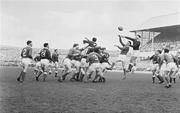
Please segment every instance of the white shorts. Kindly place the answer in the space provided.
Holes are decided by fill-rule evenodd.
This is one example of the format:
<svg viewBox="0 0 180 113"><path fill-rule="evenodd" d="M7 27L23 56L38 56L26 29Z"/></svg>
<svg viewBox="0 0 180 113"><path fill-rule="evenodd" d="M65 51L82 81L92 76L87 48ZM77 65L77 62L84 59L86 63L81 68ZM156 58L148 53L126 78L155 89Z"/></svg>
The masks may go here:
<svg viewBox="0 0 180 113"><path fill-rule="evenodd" d="M69 58L65 58L63 62L63 65L67 67L71 68L72 64L71 65L71 60Z"/></svg>
<svg viewBox="0 0 180 113"><path fill-rule="evenodd" d="M130 55L133 57L139 57L140 51L138 50L133 50L132 54Z"/></svg>
<svg viewBox="0 0 180 113"><path fill-rule="evenodd" d="M107 62L103 62L102 64L101 62L101 66L102 70L107 69L105 68L110 68L111 67Z"/></svg>
<svg viewBox="0 0 180 113"><path fill-rule="evenodd" d="M152 72L153 71L159 70L159 64L153 64L151 68Z"/></svg>
<svg viewBox="0 0 180 113"><path fill-rule="evenodd" d="M54 62L54 67L56 68L60 67L59 66L58 62Z"/></svg>
<svg viewBox="0 0 180 113"><path fill-rule="evenodd" d="M71 62L73 67L74 66L76 68L80 67L81 63L81 62L76 60L72 60Z"/></svg>
<svg viewBox="0 0 180 113"><path fill-rule="evenodd" d="M88 67L89 65L86 61L86 60L87 59L83 58L82 57L80 67Z"/></svg>
<svg viewBox="0 0 180 113"><path fill-rule="evenodd" d="M171 63L168 63L166 67L166 71L174 71L172 72L178 71L177 65L173 62L169 62Z"/></svg>
<svg viewBox="0 0 180 113"><path fill-rule="evenodd" d="M100 63L94 63L90 65L87 71L88 74L92 72L99 71L101 71L102 70L101 65Z"/></svg>
<svg viewBox="0 0 180 113"><path fill-rule="evenodd" d="M21 61L22 65L26 65L27 66L31 64L32 64L32 60L29 58L22 58Z"/></svg>
<svg viewBox="0 0 180 113"><path fill-rule="evenodd" d="M40 67L41 66L41 62L40 61L36 62L35 68L36 67Z"/></svg>
<svg viewBox="0 0 180 113"><path fill-rule="evenodd" d="M49 60L47 59L41 59L40 63L41 61L41 66L47 66L47 68L50 64Z"/></svg>
<svg viewBox="0 0 180 113"><path fill-rule="evenodd" d="M126 55L119 55L119 58L118 56L117 61L119 61L126 62L127 58Z"/></svg>

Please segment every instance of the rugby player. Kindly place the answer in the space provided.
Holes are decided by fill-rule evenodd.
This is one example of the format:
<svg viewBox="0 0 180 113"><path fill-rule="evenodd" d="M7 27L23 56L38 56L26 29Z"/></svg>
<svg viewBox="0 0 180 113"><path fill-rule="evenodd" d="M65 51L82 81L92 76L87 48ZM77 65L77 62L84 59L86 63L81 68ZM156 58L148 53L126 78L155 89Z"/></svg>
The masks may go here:
<svg viewBox="0 0 180 113"><path fill-rule="evenodd" d="M176 64L178 68L176 72L176 74L173 74L170 79L170 82L174 81L172 82L176 83L176 77L179 76L180 78L179 74L179 70L180 58L180 51L179 49L176 53L176 55L174 57L174 61Z"/></svg>
<svg viewBox="0 0 180 113"><path fill-rule="evenodd" d="M86 74L86 78L85 82L88 82L91 77L91 75L94 73L92 72L96 72L96 73L95 77L92 82L96 82L96 81L98 77L102 77L102 71L101 66L99 62L100 55L96 52L92 52L88 54L87 57L87 61L89 64L89 66Z"/></svg>
<svg viewBox="0 0 180 113"><path fill-rule="evenodd" d="M20 74L17 78L17 81L22 83L25 79L26 72L28 68L28 67L31 63L33 58L32 55L32 41L28 40L27 42L27 46L26 47L22 49L21 54L22 59L21 60L21 64L23 65L21 65L23 69Z"/></svg>
<svg viewBox="0 0 180 113"><path fill-rule="evenodd" d="M172 85L171 84L172 80L170 80L172 76L173 76L177 73L178 69L178 68L175 62L174 63L175 59L173 55L169 53L169 49L164 49L164 59L166 62L167 63L165 73L166 86L164 87L169 88L171 88Z"/></svg>
<svg viewBox="0 0 180 113"><path fill-rule="evenodd" d="M110 57L109 53L105 51L106 49L107 48L104 48L100 49L100 57L101 55L100 60L102 71L103 76L104 74L107 70L112 70L111 66L112 66L109 62L109 57ZM105 82L105 80L106 80L104 76L99 78L99 82Z"/></svg>
<svg viewBox="0 0 180 113"><path fill-rule="evenodd" d="M122 63L123 73L123 79L126 79L126 73L128 69L129 64L127 63L129 62L127 58L127 53L129 52L129 48L131 44L131 42L129 41L125 44L123 43L120 35L118 35L119 37L119 41L123 47L117 46L119 45L114 45L114 46L119 48L121 51L121 52L118 58L115 63L114 62L112 66L114 66L117 62L121 62Z"/></svg>
<svg viewBox="0 0 180 113"><path fill-rule="evenodd" d="M160 84L164 82L163 78L164 77L160 76L159 69L159 64L161 60L160 56L159 55L161 54L161 50L157 50L157 52L156 50L154 55L150 57L150 61L151 59L153 63L152 70L152 83L155 83L155 77L157 77L158 78L160 82L159 81Z"/></svg>
<svg viewBox="0 0 180 113"><path fill-rule="evenodd" d="M34 74L37 75L40 70L41 65L40 62L40 54L39 53L35 56L34 61L35 61Z"/></svg>
<svg viewBox="0 0 180 113"><path fill-rule="evenodd" d="M48 43L44 43L43 47L44 45L44 47L40 52L40 57L41 61L40 59L41 67L41 68L43 72L43 81L45 81L47 76L47 72L48 70L49 64L52 60L51 55L51 53L49 49L49 44ZM41 70L36 78L36 81L39 81L39 77L42 73Z"/></svg>
<svg viewBox="0 0 180 113"><path fill-rule="evenodd" d="M73 76L72 76L71 80L75 79L75 78L79 73L80 62L79 59L81 52L79 49L79 44L75 44L77 43L73 44L73 48L70 49L68 54L64 60L63 63L65 67L65 71L62 76L59 77L58 81L61 82L63 81L61 80L65 80L66 76L72 72L72 67L73 65L76 69L76 71L75 71Z"/></svg>
<svg viewBox="0 0 180 113"><path fill-rule="evenodd" d="M79 73L80 78L79 76L79 81L82 82L84 77L86 74L89 64L86 62L87 56L83 55L81 59L80 70L80 75Z"/></svg>
<svg viewBox="0 0 180 113"><path fill-rule="evenodd" d="M133 60L133 64L135 64L132 66L136 66L136 62L138 62L135 60L138 60L139 53L140 51L139 50L141 42L140 41L141 36L140 35L136 35L136 37L134 38L129 37L125 36L120 36L123 38L125 38L133 42L132 46L130 43L130 47L134 48L133 49L133 52L131 58Z"/></svg>
<svg viewBox="0 0 180 113"><path fill-rule="evenodd" d="M54 63L55 71L55 77L57 77L58 73L58 68L59 56L58 51L59 50L55 49L53 54L52 55L52 62Z"/></svg>

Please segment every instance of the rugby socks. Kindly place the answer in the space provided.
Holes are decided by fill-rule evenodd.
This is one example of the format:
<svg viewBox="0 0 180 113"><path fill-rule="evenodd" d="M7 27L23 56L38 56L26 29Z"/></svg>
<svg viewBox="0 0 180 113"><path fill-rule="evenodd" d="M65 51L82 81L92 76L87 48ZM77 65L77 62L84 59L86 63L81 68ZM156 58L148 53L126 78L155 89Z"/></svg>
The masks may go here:
<svg viewBox="0 0 180 113"><path fill-rule="evenodd" d="M58 73L58 71L55 71L55 77L57 77Z"/></svg>
<svg viewBox="0 0 180 113"><path fill-rule="evenodd" d="M172 83L172 77L170 77L170 81L168 82Z"/></svg>
<svg viewBox="0 0 180 113"><path fill-rule="evenodd" d="M43 81L44 83L47 77L47 73L45 72L44 71L43 77Z"/></svg>
<svg viewBox="0 0 180 113"><path fill-rule="evenodd" d="M80 78L80 82L82 82L85 75L83 74L81 74Z"/></svg>
<svg viewBox="0 0 180 113"><path fill-rule="evenodd" d="M70 73L68 72L64 73L62 76L62 80L65 80L67 75Z"/></svg>
<svg viewBox="0 0 180 113"><path fill-rule="evenodd" d="M173 82L176 83L176 78L173 78Z"/></svg>
<svg viewBox="0 0 180 113"><path fill-rule="evenodd" d="M36 77L36 81L39 81L39 78L42 73L42 71L39 71L39 73Z"/></svg>
<svg viewBox="0 0 180 113"><path fill-rule="evenodd" d="M22 72L22 83L25 79L26 72Z"/></svg>
<svg viewBox="0 0 180 113"><path fill-rule="evenodd" d="M155 83L155 77L152 77L152 83Z"/></svg>
<svg viewBox="0 0 180 113"><path fill-rule="evenodd" d="M19 76L18 75L17 81L21 82L22 74L23 76L23 72L22 70Z"/></svg>
<svg viewBox="0 0 180 113"><path fill-rule="evenodd" d="M35 76L36 75L38 74L38 70L36 68L34 71Z"/></svg>
<svg viewBox="0 0 180 113"><path fill-rule="evenodd" d="M160 82L158 83L162 84L164 82L163 78L159 75L157 75L157 79L158 78Z"/></svg>

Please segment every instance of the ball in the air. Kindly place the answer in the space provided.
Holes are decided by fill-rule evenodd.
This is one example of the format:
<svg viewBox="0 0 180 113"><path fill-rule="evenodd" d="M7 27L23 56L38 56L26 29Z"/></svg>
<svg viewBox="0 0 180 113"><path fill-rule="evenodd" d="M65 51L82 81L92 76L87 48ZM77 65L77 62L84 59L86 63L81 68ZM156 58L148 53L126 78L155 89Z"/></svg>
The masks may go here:
<svg viewBox="0 0 180 113"><path fill-rule="evenodd" d="M123 27L119 26L118 29L119 31L123 31Z"/></svg>

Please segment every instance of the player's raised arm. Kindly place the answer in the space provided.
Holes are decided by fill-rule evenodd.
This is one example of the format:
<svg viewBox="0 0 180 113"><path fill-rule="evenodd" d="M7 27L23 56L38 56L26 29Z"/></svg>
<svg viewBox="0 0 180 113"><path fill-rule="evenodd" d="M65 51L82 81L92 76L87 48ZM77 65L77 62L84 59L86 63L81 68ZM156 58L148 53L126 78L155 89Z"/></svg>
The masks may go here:
<svg viewBox="0 0 180 113"><path fill-rule="evenodd" d="M124 46L126 45L123 43L121 37L122 39L121 35L118 35L119 39L119 41L123 47Z"/></svg>
<svg viewBox="0 0 180 113"><path fill-rule="evenodd" d="M128 39L129 40L134 41L136 39L129 37L125 36L124 38Z"/></svg>
<svg viewBox="0 0 180 113"><path fill-rule="evenodd" d="M119 47L121 46L115 45L113 45L121 50L124 48Z"/></svg>

